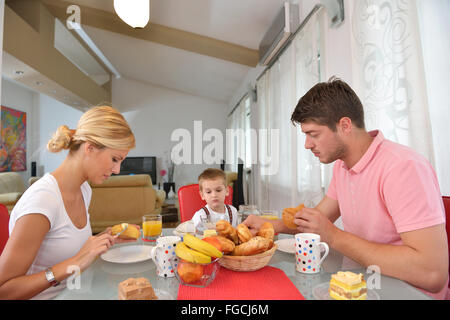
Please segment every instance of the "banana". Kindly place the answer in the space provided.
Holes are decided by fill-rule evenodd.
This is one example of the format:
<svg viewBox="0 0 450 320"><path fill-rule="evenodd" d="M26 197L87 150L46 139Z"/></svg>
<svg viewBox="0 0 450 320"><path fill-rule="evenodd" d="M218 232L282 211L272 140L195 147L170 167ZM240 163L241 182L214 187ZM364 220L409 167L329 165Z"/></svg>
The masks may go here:
<svg viewBox="0 0 450 320"><path fill-rule="evenodd" d="M223 254L215 247L211 244L196 237L190 234L187 234L183 236L183 240L184 244L185 244L192 249L211 257L217 258L221 258Z"/></svg>
<svg viewBox="0 0 450 320"><path fill-rule="evenodd" d="M180 258L186 261L194 263L210 263L211 261L211 257L197 251L193 250L189 248L182 242L178 243L175 249L175 254Z"/></svg>

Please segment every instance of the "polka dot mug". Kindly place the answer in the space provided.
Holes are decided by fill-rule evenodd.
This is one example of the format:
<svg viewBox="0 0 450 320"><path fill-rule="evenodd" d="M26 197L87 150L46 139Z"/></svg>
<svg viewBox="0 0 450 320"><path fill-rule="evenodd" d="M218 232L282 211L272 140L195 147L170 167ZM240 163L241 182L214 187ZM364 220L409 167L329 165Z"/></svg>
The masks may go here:
<svg viewBox="0 0 450 320"><path fill-rule="evenodd" d="M320 242L320 235L311 233L300 233L295 235L295 244L296 266L296 271L303 273L312 274L320 272L321 264L328 254L329 252L329 246L324 242ZM325 249L323 255L321 255L321 247Z"/></svg>
<svg viewBox="0 0 450 320"><path fill-rule="evenodd" d="M175 274L169 259L174 257L177 262L177 258L175 254L175 248L177 244L181 241L181 238L177 236L165 236L163 237L159 237L156 241L156 245L152 249L150 255L155 264L157 268L157 275L165 278L170 277L174 277Z"/></svg>

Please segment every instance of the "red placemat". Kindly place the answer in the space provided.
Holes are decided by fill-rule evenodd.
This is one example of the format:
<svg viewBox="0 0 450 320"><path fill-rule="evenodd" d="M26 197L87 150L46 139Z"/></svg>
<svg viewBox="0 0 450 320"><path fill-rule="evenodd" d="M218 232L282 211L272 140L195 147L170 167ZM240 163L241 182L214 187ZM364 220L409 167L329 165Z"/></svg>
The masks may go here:
<svg viewBox="0 0 450 320"><path fill-rule="evenodd" d="M180 300L306 300L283 271L277 268L267 266L259 270L251 272L242 272L232 271L225 268L221 267L214 281L207 288L201 288L185 286L180 284L177 299Z"/></svg>

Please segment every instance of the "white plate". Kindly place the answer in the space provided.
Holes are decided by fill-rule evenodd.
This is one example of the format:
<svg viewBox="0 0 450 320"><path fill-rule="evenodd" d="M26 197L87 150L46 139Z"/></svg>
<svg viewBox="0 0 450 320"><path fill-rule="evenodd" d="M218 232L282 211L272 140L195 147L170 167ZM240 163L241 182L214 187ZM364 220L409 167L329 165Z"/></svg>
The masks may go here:
<svg viewBox="0 0 450 320"><path fill-rule="evenodd" d="M293 238L289 238L287 239L283 239L275 241L275 244L277 244L277 249L283 252L294 254L295 252L295 239Z"/></svg>
<svg viewBox="0 0 450 320"><path fill-rule="evenodd" d="M335 299L331 298L328 291L329 287L329 282L325 282L313 288L312 292L315 299L320 300L333 300ZM367 300L380 300L380 297L376 291L371 289L367 289Z"/></svg>
<svg viewBox="0 0 450 320"><path fill-rule="evenodd" d="M166 291L159 289L155 289L154 287L154 291L156 295L159 298L156 300L176 300L173 295ZM110 300L118 300L118 293L114 295Z"/></svg>
<svg viewBox="0 0 450 320"><path fill-rule="evenodd" d="M182 223L175 228L175 230L173 230L173 234L177 236L184 236L186 233L195 234L195 230L193 221L191 220L189 220Z"/></svg>
<svg viewBox="0 0 450 320"><path fill-rule="evenodd" d="M127 246L122 246L111 249L105 253L101 255L101 258L106 261L116 263L132 263L139 262L151 259L150 252L153 246L143 245L131 245Z"/></svg>

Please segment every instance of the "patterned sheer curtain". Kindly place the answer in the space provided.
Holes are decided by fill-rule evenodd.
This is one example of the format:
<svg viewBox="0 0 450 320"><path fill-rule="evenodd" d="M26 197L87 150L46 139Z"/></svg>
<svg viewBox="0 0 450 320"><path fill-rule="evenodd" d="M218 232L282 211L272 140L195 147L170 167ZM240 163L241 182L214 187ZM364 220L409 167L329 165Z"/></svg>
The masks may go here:
<svg viewBox="0 0 450 320"><path fill-rule="evenodd" d="M257 112L259 133L258 140L258 163L253 167L260 180L255 181L258 207L262 209L276 210L280 211L287 206L297 205L302 202L308 205L312 205L318 202L323 196L325 188L329 182L323 175L326 170L310 152L304 148L304 135L299 128L292 125L290 118L299 98L316 83L321 81L321 75L323 67L320 57L323 52L323 40L322 35L324 23L324 12L320 10L314 14L273 65L263 75L257 82ZM277 170L273 172L274 166L269 170L260 163L267 155L278 156L279 165ZM261 134L262 130L267 130L266 134ZM278 140L273 138L279 136Z"/></svg>
<svg viewBox="0 0 450 320"><path fill-rule="evenodd" d="M434 155L431 126L421 42L419 29L417 9L415 0L359 0L345 3L352 5L352 19L353 87L361 99L365 109L366 126L368 130L380 129L386 138L411 147L423 155L434 165Z"/></svg>

